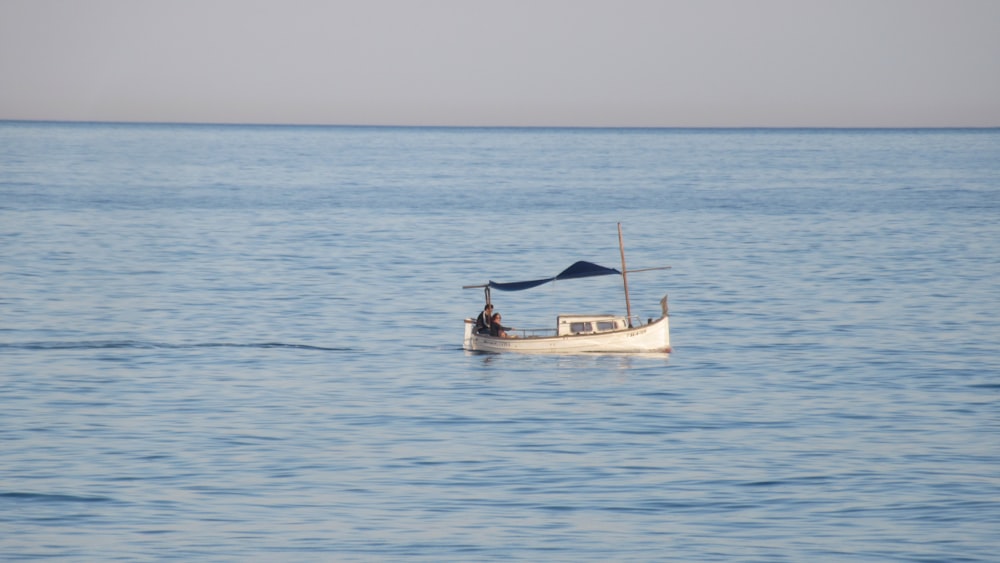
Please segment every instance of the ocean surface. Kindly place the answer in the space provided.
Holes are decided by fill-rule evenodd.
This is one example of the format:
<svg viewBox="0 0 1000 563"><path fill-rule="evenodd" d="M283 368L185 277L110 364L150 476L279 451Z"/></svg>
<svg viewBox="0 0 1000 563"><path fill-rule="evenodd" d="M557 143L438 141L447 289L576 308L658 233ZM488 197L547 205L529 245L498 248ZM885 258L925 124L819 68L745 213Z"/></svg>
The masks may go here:
<svg viewBox="0 0 1000 563"><path fill-rule="evenodd" d="M1000 130L791 130L473 129L76 124L0 122L0 559L92 561L999 561L1000 540ZM622 223L628 268L673 267L629 276L633 313L656 317L662 295L670 295L672 355L490 355L462 351L462 320L482 310L483 293L462 285L549 277L579 259L619 268L617 222ZM620 277L551 283L531 292L492 294L506 324L521 328L554 328L556 313L625 313Z"/></svg>

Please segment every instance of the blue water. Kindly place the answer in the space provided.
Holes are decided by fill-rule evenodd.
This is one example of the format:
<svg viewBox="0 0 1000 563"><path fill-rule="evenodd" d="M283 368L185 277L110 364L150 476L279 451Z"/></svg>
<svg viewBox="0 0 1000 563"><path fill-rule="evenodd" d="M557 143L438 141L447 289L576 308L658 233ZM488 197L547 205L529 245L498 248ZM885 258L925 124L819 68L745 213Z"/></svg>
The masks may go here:
<svg viewBox="0 0 1000 563"><path fill-rule="evenodd" d="M1000 130L648 130L344 128L0 123L0 557L7 560L596 561L996 561L1000 542ZM481 355L461 351L462 319L481 310L483 294L461 285L548 277L581 258L617 268L620 220L630 269L671 265L673 269L630 276L632 312L655 317L661 295L669 293L674 354L551 356ZM556 313L625 312L620 279L594 278L493 297L507 325L553 327Z"/></svg>

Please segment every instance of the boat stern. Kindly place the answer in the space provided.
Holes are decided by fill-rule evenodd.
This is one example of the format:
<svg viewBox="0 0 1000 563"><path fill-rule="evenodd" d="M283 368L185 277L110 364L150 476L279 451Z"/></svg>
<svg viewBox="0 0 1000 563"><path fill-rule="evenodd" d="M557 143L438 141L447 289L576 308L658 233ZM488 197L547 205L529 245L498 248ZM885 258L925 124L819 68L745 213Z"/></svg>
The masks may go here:
<svg viewBox="0 0 1000 563"><path fill-rule="evenodd" d="M463 349L468 350L475 350L472 336L475 325L475 321L470 318L466 318L464 322L464 330Z"/></svg>

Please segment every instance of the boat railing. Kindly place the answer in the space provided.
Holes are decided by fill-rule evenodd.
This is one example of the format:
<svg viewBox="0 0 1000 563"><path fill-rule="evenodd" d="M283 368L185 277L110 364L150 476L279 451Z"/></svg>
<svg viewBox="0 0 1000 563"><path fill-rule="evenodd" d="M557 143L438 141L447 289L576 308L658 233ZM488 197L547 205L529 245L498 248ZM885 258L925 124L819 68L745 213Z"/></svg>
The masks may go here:
<svg viewBox="0 0 1000 563"><path fill-rule="evenodd" d="M506 331L509 337L524 338L535 338L555 336L558 335L558 330L550 328L529 328L525 329L519 328L511 328ZM627 328L638 328L646 325L651 324L657 320L652 318L644 319L634 314L629 320L631 321ZM582 334L595 334L591 332ZM597 331L600 332L607 332L605 331Z"/></svg>
<svg viewBox="0 0 1000 563"><path fill-rule="evenodd" d="M507 331L508 336L515 336L518 338L536 338L550 336L554 336L558 333L556 329L528 328L529 329L516 328L512 328Z"/></svg>

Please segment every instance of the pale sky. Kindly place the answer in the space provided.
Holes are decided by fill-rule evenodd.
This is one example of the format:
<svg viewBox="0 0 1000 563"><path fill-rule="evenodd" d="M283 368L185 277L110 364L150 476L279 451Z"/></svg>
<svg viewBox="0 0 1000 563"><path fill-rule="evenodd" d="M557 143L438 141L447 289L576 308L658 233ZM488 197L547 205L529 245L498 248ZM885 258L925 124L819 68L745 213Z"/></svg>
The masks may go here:
<svg viewBox="0 0 1000 563"><path fill-rule="evenodd" d="M621 126L666 127L881 127L1000 126L1000 0L0 0L0 119L378 125Z"/></svg>

